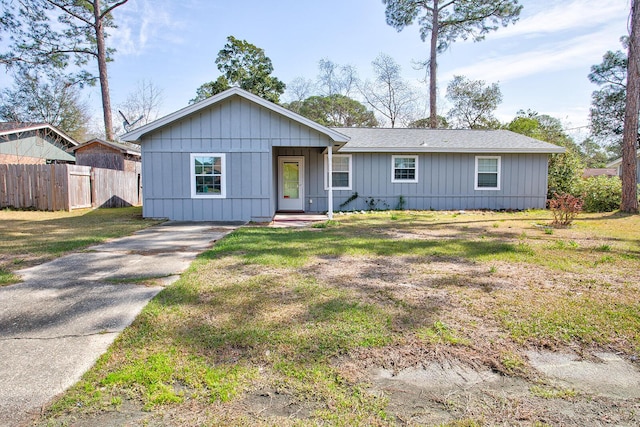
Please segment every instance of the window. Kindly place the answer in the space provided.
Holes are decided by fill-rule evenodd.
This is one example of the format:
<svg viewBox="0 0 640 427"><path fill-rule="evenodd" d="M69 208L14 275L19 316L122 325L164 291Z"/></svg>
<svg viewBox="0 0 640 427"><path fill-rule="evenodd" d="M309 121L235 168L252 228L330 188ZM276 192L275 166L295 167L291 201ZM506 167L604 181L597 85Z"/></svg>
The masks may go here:
<svg viewBox="0 0 640 427"><path fill-rule="evenodd" d="M475 190L500 190L500 181L501 157L497 156L476 156L475 161Z"/></svg>
<svg viewBox="0 0 640 427"><path fill-rule="evenodd" d="M394 155L392 157L392 177L391 181L395 183L418 183L418 156Z"/></svg>
<svg viewBox="0 0 640 427"><path fill-rule="evenodd" d="M214 153L193 153L190 157L190 166L191 194L192 198L222 198L226 197L225 179L225 155Z"/></svg>
<svg viewBox="0 0 640 427"><path fill-rule="evenodd" d="M332 168L333 170L331 174L332 184L333 189L340 190L351 190L352 184L352 176L351 172L352 166L352 155L338 155L334 154L332 157ZM326 154L324 158L325 176L325 190L328 190L328 181L329 177L328 166L328 157Z"/></svg>

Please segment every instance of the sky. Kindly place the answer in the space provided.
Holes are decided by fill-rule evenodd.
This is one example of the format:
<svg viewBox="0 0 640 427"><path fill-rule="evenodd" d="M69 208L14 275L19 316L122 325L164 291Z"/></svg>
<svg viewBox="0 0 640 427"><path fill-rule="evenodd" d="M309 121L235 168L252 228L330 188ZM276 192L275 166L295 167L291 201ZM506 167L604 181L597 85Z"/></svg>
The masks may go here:
<svg viewBox="0 0 640 427"><path fill-rule="evenodd" d="M115 11L114 16L119 28L112 31L108 43L117 50L108 69L113 106L123 102L141 81L151 82L164 92L160 115L168 114L187 105L199 85L219 77L214 59L229 35L245 40L263 49L274 65L274 75L287 84L297 77L316 79L319 59L328 59L338 64L355 66L361 79L372 78L371 63L379 53L387 53L401 66L403 76L424 94L425 117L428 113L425 71L415 69L415 63L428 57L428 44L421 41L416 24L399 32L385 23L385 7L381 0L245 0L241 1L197 0L132 0ZM556 117L578 138L586 137L591 94L598 87L587 81L591 66L600 62L606 50L621 50L620 37L628 33L629 0L520 0L524 7L518 23L489 34L482 42L458 41L438 57L439 114L445 114L450 107L445 98L446 84L456 75L500 85L504 100L495 113L499 120L506 122L514 118L518 110L529 109ZM94 117L100 118L100 95L97 87L86 91Z"/></svg>

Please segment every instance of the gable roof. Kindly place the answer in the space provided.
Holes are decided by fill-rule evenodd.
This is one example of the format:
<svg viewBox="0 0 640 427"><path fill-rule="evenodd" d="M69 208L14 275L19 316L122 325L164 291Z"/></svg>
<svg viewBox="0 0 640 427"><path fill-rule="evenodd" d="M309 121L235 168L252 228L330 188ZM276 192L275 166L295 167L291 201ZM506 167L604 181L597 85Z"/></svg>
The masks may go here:
<svg viewBox="0 0 640 427"><path fill-rule="evenodd" d="M402 128L334 128L335 130L350 137L350 141L338 151L343 152L435 152L486 153L563 153L566 148L548 143L506 130L485 130Z"/></svg>
<svg viewBox="0 0 640 427"><path fill-rule="evenodd" d="M115 142L106 141L98 138L93 139L83 143L70 149L69 151L76 151L79 149L95 144L103 145L121 152L122 153L140 157L141 153L140 148L137 146Z"/></svg>
<svg viewBox="0 0 640 427"><path fill-rule="evenodd" d="M0 136L10 135L25 132L46 129L56 134L67 143L70 147L79 145L79 143L59 129L47 123L38 123L16 122L0 122Z"/></svg>
<svg viewBox="0 0 640 427"><path fill-rule="evenodd" d="M606 164L606 168L616 168L622 164L622 157L620 157ZM639 151L638 149L636 158L640 159L640 150Z"/></svg>
<svg viewBox="0 0 640 427"><path fill-rule="evenodd" d="M126 141L137 141L144 135L169 124L224 100L234 96L238 96L257 104L272 111L315 130L327 136L333 141L342 143L347 142L349 138L335 130L328 128L272 102L237 87L233 87L197 103L193 104L157 120L127 133L120 137Z"/></svg>

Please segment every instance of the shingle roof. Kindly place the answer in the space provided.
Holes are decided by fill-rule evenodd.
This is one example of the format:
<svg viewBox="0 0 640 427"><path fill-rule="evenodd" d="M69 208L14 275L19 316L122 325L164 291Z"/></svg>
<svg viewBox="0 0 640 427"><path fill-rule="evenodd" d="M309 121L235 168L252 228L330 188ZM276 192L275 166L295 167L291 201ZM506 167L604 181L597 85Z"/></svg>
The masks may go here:
<svg viewBox="0 0 640 427"><path fill-rule="evenodd" d="M458 152L481 153L561 153L566 150L561 147L506 130L481 130L393 128L332 128L335 130L351 138L339 151L344 152Z"/></svg>

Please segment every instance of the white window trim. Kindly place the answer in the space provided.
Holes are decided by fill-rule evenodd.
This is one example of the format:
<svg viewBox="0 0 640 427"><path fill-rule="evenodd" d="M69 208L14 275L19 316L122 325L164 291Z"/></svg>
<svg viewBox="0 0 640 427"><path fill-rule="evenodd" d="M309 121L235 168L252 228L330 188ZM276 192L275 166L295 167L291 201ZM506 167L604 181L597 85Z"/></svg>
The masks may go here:
<svg viewBox="0 0 640 427"><path fill-rule="evenodd" d="M391 160L391 183L418 183L419 173L419 155L392 155ZM411 179L395 179L395 158L414 158L415 162L415 179L409 180Z"/></svg>
<svg viewBox="0 0 640 427"><path fill-rule="evenodd" d="M484 190L491 191L499 191L501 188L501 156L476 156L475 159L474 187L475 190L484 191ZM479 159L497 159L497 187L478 187L478 175L479 171L478 169Z"/></svg>
<svg viewBox="0 0 640 427"><path fill-rule="evenodd" d="M225 153L190 153L190 174L189 174L191 193L191 198L204 198L208 199L213 198L226 198L226 168ZM197 157L221 157L221 163L222 172L221 177L221 193L217 195L215 194L197 194L196 191L195 168L194 159Z"/></svg>
<svg viewBox="0 0 640 427"><path fill-rule="evenodd" d="M348 187L339 187L333 186L332 189L340 191L341 190L351 190L352 188L353 165L352 164L352 154L332 154L332 166L335 166L335 162L336 158L344 157L348 158L349 169L348 172ZM328 170L328 156L326 153L324 156L324 189L329 191L328 180L329 175Z"/></svg>

